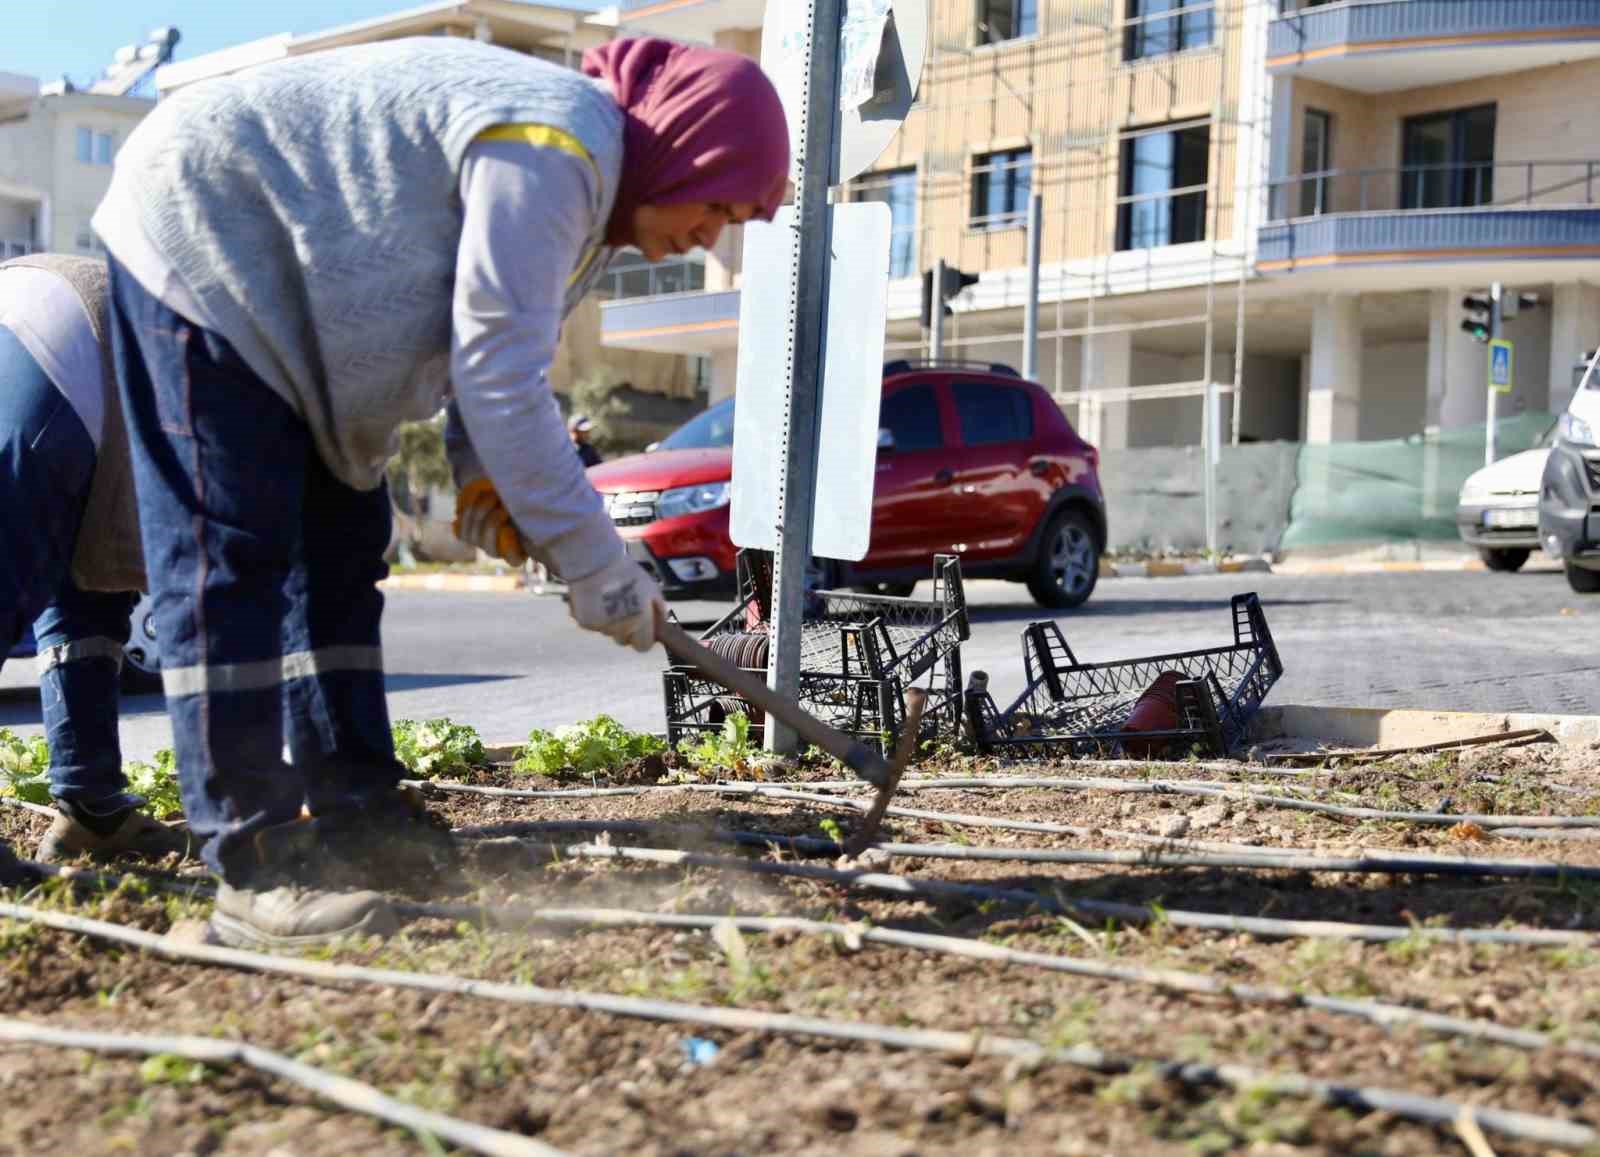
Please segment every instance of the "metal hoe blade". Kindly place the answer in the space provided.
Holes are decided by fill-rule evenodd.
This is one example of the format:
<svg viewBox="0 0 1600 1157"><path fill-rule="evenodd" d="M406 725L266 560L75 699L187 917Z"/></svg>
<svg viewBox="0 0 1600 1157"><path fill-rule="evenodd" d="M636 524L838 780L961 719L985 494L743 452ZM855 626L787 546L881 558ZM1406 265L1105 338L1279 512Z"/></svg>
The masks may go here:
<svg viewBox="0 0 1600 1157"><path fill-rule="evenodd" d="M926 696L919 688L907 692L908 716L892 764L866 745L837 730L806 712L799 704L773 691L764 682L712 651L671 621L657 620L657 638L675 659L691 666L766 713L788 725L804 741L835 757L877 789L877 797L851 841L851 846L865 846L875 835L914 745Z"/></svg>

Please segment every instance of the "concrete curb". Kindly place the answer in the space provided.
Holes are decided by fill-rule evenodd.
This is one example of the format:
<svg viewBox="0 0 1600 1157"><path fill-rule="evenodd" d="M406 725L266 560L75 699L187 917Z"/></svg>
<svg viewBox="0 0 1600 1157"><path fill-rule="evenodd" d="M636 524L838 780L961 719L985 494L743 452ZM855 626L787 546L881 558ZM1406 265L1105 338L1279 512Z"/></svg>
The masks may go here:
<svg viewBox="0 0 1600 1157"><path fill-rule="evenodd" d="M1245 573L1271 573L1274 569L1268 560L1262 558L1227 559L1219 563L1208 560L1160 560L1121 563L1102 560L1100 567L1100 578L1146 578Z"/></svg>
<svg viewBox="0 0 1600 1157"><path fill-rule="evenodd" d="M1346 707L1285 706L1263 707L1251 723L1250 734L1254 740L1293 739L1313 740L1331 747L1403 747L1424 745L1506 732L1536 729L1547 731L1563 745L1600 744L1600 716L1515 713L1460 712Z"/></svg>
<svg viewBox="0 0 1600 1157"><path fill-rule="evenodd" d="M496 575L472 575L442 573L438 574L412 574L392 575L378 583L381 590L421 590L441 592L506 593L519 592L524 589L524 578L518 574Z"/></svg>
<svg viewBox="0 0 1600 1157"><path fill-rule="evenodd" d="M1345 562L1300 562L1287 561L1276 564L1273 568L1274 573L1296 576L1353 575L1398 573L1486 571L1486 566L1479 558L1457 560Z"/></svg>

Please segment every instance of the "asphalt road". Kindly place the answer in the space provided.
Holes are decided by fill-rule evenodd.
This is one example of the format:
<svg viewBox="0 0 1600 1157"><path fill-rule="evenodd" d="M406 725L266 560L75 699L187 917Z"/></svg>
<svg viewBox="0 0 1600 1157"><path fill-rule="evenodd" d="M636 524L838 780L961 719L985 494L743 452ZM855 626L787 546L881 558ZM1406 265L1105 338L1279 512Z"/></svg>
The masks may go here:
<svg viewBox="0 0 1600 1157"><path fill-rule="evenodd" d="M1575 596L1557 571L1539 570L1516 575L1469 572L1322 577L1259 574L1105 581L1087 606L1060 618L1065 636L1080 661L1094 662L1221 645L1232 641L1228 598L1239 591L1259 591L1286 670L1269 703L1600 713L1600 596ZM605 712L636 728L658 730L664 725L660 653L643 657L573 628L560 599L519 595L460 595L396 591L384 622L391 712L394 718L448 716L494 739L520 738L533 726L553 726ZM963 651L966 670L985 669L1002 705L1022 687L1020 631L1041 614L1018 585L978 581L967 588L975 635ZM39 698L30 662L17 662L0 671L0 725L32 733L40 730ZM126 758L143 758L171 741L161 700L153 695L125 701L122 731ZM697 602L674 607L686 624L707 623L725 608Z"/></svg>

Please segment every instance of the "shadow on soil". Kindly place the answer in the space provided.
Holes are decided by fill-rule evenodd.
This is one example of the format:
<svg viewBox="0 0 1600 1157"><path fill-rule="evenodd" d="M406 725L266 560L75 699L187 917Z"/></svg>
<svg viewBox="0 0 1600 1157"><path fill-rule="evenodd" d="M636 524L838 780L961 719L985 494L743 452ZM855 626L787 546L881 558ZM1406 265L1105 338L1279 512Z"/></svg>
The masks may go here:
<svg viewBox="0 0 1600 1157"><path fill-rule="evenodd" d="M1600 883L1581 881L1343 874L1233 868L1114 870L1105 865L1059 866L1060 875L1009 871L1006 862L898 858L888 865L865 870L1037 893L1065 901L1088 900L1284 920L1490 928L1504 921L1546 928L1600 930ZM825 818L839 824L848 836L853 823L835 811L798 808L784 814L759 816L735 809L684 810L648 822L648 831L615 831L614 844L678 849L727 856L755 856L755 850L708 837L711 828L821 837ZM955 898L929 898L929 915L890 922L907 930L979 935L992 924L1013 921L1029 911L1021 905ZM928 832L912 823L900 831L891 819L879 834L884 842L929 842ZM559 832L523 837L538 842L578 843L596 838L590 830L568 836ZM513 857L496 865L503 869L539 870L543 863ZM673 879L680 870L638 867L645 872ZM833 867L827 857L810 857L803 862ZM1105 921L1077 916L1078 922L1104 926Z"/></svg>

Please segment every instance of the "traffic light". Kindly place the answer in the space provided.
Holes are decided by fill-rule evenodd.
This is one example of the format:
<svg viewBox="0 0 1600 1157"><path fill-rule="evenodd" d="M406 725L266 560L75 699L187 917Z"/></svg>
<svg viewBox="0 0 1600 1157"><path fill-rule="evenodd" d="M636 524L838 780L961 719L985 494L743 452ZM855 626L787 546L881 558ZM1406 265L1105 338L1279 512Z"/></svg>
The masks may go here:
<svg viewBox="0 0 1600 1157"><path fill-rule="evenodd" d="M1477 343L1486 343L1492 338L1493 301L1489 294L1470 294L1463 299L1462 306L1468 316L1461 322L1461 329L1472 337Z"/></svg>
<svg viewBox="0 0 1600 1157"><path fill-rule="evenodd" d="M1503 320L1507 320L1517 317L1520 311L1535 309L1542 303L1538 294L1532 293L1522 293L1514 291L1503 291L1501 301L1501 315Z"/></svg>
<svg viewBox="0 0 1600 1157"><path fill-rule="evenodd" d="M939 297L945 316L954 312L947 304L950 298L979 281L979 274L970 273L948 266L942 266L943 282ZM934 271L928 270L923 273L921 320L923 328L932 328L932 310Z"/></svg>

